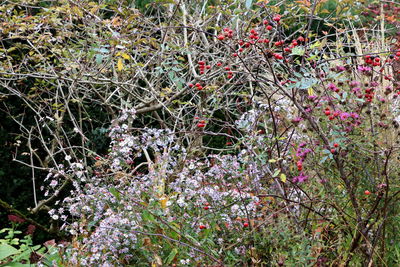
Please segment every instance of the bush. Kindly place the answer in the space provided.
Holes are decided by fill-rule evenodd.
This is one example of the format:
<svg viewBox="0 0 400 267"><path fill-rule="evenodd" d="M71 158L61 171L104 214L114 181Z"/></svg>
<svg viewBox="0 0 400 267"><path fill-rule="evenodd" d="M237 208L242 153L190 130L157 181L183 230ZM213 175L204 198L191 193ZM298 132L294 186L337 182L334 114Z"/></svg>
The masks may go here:
<svg viewBox="0 0 400 267"><path fill-rule="evenodd" d="M400 86L393 77L400 53L392 50L383 33L363 33L343 17L319 17L319 12L305 17L303 11L314 12L311 7L297 9L286 6L279 8L248 1L243 5L228 1L225 6L164 5L149 12L156 17L141 17L133 8L121 7L111 17L109 10L92 3L93 17L73 7L62 6L62 10L70 13L70 19L84 23L89 27L66 27L62 36L76 53L81 53L81 61L62 54L57 58L65 78L51 96L54 101L67 92L74 101L62 97L63 103L53 106L54 115L45 108L38 109L46 130L37 129L39 143L48 149L43 135L53 137L52 151L48 150L44 196L32 212L48 207L53 225L59 223L72 239L57 265L110 266L184 266L245 266L262 265L312 266L341 265L345 266L394 265L398 263L396 230L398 213L399 133L400 113L398 109ZM85 108L89 100L113 118L104 137L104 115L96 127L86 127ZM89 132L98 142L89 146L101 146L109 138L109 152L100 155L89 148L86 136ZM86 40L96 40L98 35L106 37L88 48ZM173 19L179 20L173 28L164 26ZM158 12L166 12L170 17L157 17ZM95 22L102 16L107 17L103 24ZM314 15L323 26L314 26ZM332 33L323 33L333 25L344 28L331 28ZM295 20L300 24L300 29L292 28ZM80 143L77 148L65 142ZM31 103L32 97L24 100Z"/></svg>

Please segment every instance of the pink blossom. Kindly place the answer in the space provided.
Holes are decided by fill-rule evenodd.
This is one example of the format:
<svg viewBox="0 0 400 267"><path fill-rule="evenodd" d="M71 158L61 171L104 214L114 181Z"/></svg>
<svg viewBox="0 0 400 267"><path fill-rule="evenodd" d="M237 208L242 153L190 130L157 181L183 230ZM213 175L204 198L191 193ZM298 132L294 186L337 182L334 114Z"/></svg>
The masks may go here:
<svg viewBox="0 0 400 267"><path fill-rule="evenodd" d="M346 112L342 112L340 115L340 119L343 120L345 120L350 117L350 114Z"/></svg>
<svg viewBox="0 0 400 267"><path fill-rule="evenodd" d="M31 235L35 232L36 228L36 226L32 224L30 224L30 226L29 224L25 233L27 235Z"/></svg>
<svg viewBox="0 0 400 267"><path fill-rule="evenodd" d="M304 175L304 173L302 172L297 176L293 177L292 181L295 183L300 183L304 182L308 180L308 176Z"/></svg>
<svg viewBox="0 0 400 267"><path fill-rule="evenodd" d="M352 81L348 84L352 87L360 86L361 83L358 81Z"/></svg>
<svg viewBox="0 0 400 267"><path fill-rule="evenodd" d="M26 221L22 218L16 215L14 215L10 214L9 216L8 214L8 220L12 222L18 223L22 223Z"/></svg>
<svg viewBox="0 0 400 267"><path fill-rule="evenodd" d="M365 66L358 66L358 70L361 72L370 72L372 70L371 67Z"/></svg>

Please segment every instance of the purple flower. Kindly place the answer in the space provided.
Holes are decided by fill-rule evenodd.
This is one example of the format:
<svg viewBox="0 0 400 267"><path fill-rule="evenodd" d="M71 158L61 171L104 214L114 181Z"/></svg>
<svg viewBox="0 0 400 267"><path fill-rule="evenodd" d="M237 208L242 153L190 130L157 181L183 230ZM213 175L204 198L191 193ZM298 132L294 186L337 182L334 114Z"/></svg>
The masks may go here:
<svg viewBox="0 0 400 267"><path fill-rule="evenodd" d="M344 71L347 69L343 66L338 66L336 67L337 71Z"/></svg>
<svg viewBox="0 0 400 267"><path fill-rule="evenodd" d="M304 175L304 173L302 172L297 176L293 177L292 182L296 183L300 183L304 182L308 180L308 176Z"/></svg>
<svg viewBox="0 0 400 267"><path fill-rule="evenodd" d="M328 85L328 89L333 90L331 91L335 91L337 88L335 84L331 83L329 84Z"/></svg>
<svg viewBox="0 0 400 267"><path fill-rule="evenodd" d="M340 115L340 119L343 120L345 120L350 117L350 114L346 112L342 112Z"/></svg>
<svg viewBox="0 0 400 267"><path fill-rule="evenodd" d="M370 72L372 70L371 67L365 66L358 66L358 70L361 72Z"/></svg>
<svg viewBox="0 0 400 267"><path fill-rule="evenodd" d="M305 147L306 145L306 143L300 143L299 146L301 148Z"/></svg>
<svg viewBox="0 0 400 267"><path fill-rule="evenodd" d="M352 81L348 84L352 87L355 87L360 85L361 83L358 81Z"/></svg>
<svg viewBox="0 0 400 267"><path fill-rule="evenodd" d="M301 117L297 117L293 119L292 120L293 123L297 123L303 120Z"/></svg>

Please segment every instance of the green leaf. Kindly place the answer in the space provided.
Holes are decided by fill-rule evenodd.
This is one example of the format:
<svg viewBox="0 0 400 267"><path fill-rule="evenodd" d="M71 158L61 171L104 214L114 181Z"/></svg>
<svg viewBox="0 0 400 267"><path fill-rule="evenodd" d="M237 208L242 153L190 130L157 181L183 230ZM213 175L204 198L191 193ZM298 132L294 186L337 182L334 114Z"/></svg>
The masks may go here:
<svg viewBox="0 0 400 267"><path fill-rule="evenodd" d="M3 265L0 265L2 267L22 267L33 266L30 264L24 264L16 262L9 262L11 263L7 263Z"/></svg>
<svg viewBox="0 0 400 267"><path fill-rule="evenodd" d="M103 55L99 54L98 53L95 57L95 59L96 63L100 65L102 63L103 59Z"/></svg>
<svg viewBox="0 0 400 267"><path fill-rule="evenodd" d="M109 190L109 191L113 196L117 198L117 200L120 200L120 193L114 188L116 187L111 187Z"/></svg>
<svg viewBox="0 0 400 267"><path fill-rule="evenodd" d="M19 250L7 244L1 244L0 247L0 261L12 255L19 253Z"/></svg>
<svg viewBox="0 0 400 267"><path fill-rule="evenodd" d="M172 250L168 256L166 260L166 264L170 264L177 254L178 252L179 251L175 248L173 249Z"/></svg>
<svg viewBox="0 0 400 267"><path fill-rule="evenodd" d="M273 175L273 177L277 177L279 175L280 171L279 169L275 171Z"/></svg>
<svg viewBox="0 0 400 267"><path fill-rule="evenodd" d="M253 1L254 0L246 0L245 5L246 8L249 9L251 8Z"/></svg>
<svg viewBox="0 0 400 267"><path fill-rule="evenodd" d="M145 209L142 213L142 216L143 220L148 221L155 221L155 219L153 215L146 210Z"/></svg>
<svg viewBox="0 0 400 267"><path fill-rule="evenodd" d="M305 52L305 49L302 47L294 47L292 50L291 54L289 55L292 55L303 56Z"/></svg>

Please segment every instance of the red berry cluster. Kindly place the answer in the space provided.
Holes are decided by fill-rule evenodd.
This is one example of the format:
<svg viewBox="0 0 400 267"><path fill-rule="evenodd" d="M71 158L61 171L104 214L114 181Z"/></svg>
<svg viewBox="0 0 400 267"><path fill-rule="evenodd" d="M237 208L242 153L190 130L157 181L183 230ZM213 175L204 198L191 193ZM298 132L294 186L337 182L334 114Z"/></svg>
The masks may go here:
<svg viewBox="0 0 400 267"><path fill-rule="evenodd" d="M278 53L274 53L273 55L275 59L280 60L284 59L283 58L283 56L282 55Z"/></svg>
<svg viewBox="0 0 400 267"><path fill-rule="evenodd" d="M296 163L298 171L302 171L303 168L302 161L297 161L297 163Z"/></svg>
<svg viewBox="0 0 400 267"><path fill-rule="evenodd" d="M199 83L194 84L196 85L190 84L189 83L189 87L192 88L192 87L196 86L197 90L202 90L203 88L201 84Z"/></svg>
<svg viewBox="0 0 400 267"><path fill-rule="evenodd" d="M340 115L340 111L332 111L328 108L330 107L326 107L324 112L327 117L328 115L328 119L331 120L333 120L339 116Z"/></svg>
<svg viewBox="0 0 400 267"><path fill-rule="evenodd" d="M260 38L259 35L259 33L255 30L257 29L251 29L250 32L249 38L253 40L258 40Z"/></svg>
<svg viewBox="0 0 400 267"><path fill-rule="evenodd" d="M376 66L380 66L381 64L381 60L379 56L376 56L366 55L364 58L365 63L368 65Z"/></svg>
<svg viewBox="0 0 400 267"><path fill-rule="evenodd" d="M198 117L193 118L196 120L198 120L197 125L198 128L204 128L206 125L206 121L204 120L199 120L200 118Z"/></svg>
<svg viewBox="0 0 400 267"><path fill-rule="evenodd" d="M278 14L273 17L273 21L277 22L279 24L281 19L281 15Z"/></svg>
<svg viewBox="0 0 400 267"><path fill-rule="evenodd" d="M205 73L205 69L211 69L211 66L210 65L206 65L205 62L206 61L199 61L198 63L199 71L201 75Z"/></svg>
<svg viewBox="0 0 400 267"><path fill-rule="evenodd" d="M365 94L364 97L367 102L372 102L372 100L374 96L375 93L374 92L375 89L371 87L370 88L366 88L365 90Z"/></svg>
<svg viewBox="0 0 400 267"><path fill-rule="evenodd" d="M230 79L233 77L233 72L232 72L230 67L228 65L227 67L225 67L226 72L227 70L227 78Z"/></svg>
<svg viewBox="0 0 400 267"><path fill-rule="evenodd" d="M229 28L224 28L223 31L224 32L220 34L216 37L221 41L224 40L226 38L233 38L233 30Z"/></svg>

